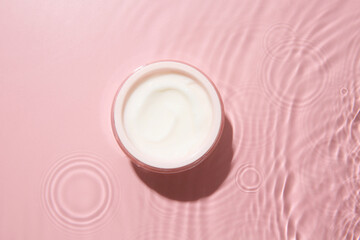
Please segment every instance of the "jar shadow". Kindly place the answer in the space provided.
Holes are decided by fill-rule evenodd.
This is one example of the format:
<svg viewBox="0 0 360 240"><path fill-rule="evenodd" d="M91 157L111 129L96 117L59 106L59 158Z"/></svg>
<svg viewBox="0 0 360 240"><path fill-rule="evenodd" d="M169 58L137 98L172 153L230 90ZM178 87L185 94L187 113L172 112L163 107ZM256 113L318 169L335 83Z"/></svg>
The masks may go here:
<svg viewBox="0 0 360 240"><path fill-rule="evenodd" d="M180 201L195 201L199 199L207 197L214 193L221 185L229 174L231 167L231 163L233 156L232 142L233 136L233 129L229 120L225 118L224 130L217 146L208 158L195 167L183 172L171 174L162 174L148 171L139 167L132 163L132 166L135 172L142 181L149 187L158 193L167 198Z"/></svg>

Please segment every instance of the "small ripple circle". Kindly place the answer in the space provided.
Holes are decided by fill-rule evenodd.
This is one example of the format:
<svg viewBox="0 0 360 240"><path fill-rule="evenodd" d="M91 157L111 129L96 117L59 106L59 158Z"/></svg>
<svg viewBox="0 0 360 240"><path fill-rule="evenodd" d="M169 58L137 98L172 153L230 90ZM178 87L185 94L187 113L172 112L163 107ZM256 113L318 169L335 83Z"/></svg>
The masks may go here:
<svg viewBox="0 0 360 240"><path fill-rule="evenodd" d="M51 166L45 175L42 186L42 204L48 216L56 226L68 231L80 233L89 233L97 230L101 227L108 221L111 214L109 210L114 207L114 199L117 194L114 187L114 180L110 170L100 159L91 155L76 154L61 159Z"/></svg>
<svg viewBox="0 0 360 240"><path fill-rule="evenodd" d="M345 87L344 87L340 89L340 92L342 96L346 96L348 93L348 89Z"/></svg>
<svg viewBox="0 0 360 240"><path fill-rule="evenodd" d="M242 191L247 192L255 192L259 190L262 184L263 180L263 179L262 175L258 169L253 166L247 165L248 166L243 166L238 169L236 176L236 182L238 186Z"/></svg>

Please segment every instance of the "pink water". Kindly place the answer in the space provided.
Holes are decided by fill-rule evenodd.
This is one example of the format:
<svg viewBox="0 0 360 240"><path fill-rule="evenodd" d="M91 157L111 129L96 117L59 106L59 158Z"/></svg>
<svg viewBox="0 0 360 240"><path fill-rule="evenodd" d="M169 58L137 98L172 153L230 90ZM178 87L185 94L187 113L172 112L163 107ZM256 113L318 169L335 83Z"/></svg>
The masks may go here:
<svg viewBox="0 0 360 240"><path fill-rule="evenodd" d="M358 239L360 235L360 2L356 0L276 1L206 1L202 0L164 1L69 1L27 1L16 0L0 2L0 240L113 239L188 239L192 240L275 239ZM118 86L138 66L161 59L172 59L187 62L200 68L216 83L224 101L227 120L221 142L211 157L193 170L175 175L150 174L132 166L118 146L112 134L110 118L111 103Z"/></svg>

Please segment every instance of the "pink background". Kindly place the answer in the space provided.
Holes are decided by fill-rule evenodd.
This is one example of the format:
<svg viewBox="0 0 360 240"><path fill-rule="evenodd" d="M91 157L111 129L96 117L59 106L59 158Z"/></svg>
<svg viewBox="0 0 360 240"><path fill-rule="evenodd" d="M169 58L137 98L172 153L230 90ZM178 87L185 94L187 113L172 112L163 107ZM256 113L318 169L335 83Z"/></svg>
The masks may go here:
<svg viewBox="0 0 360 240"><path fill-rule="evenodd" d="M14 0L0 2L0 240L34 239L168 239L358 239L360 234L360 1L284 1L189 1L135 1L65 0L35 1ZM221 142L211 157L197 168L185 173L169 176L148 173L134 167L119 148L112 134L110 116L111 104L117 88L132 71L141 65L161 59L175 59L193 64L206 73L217 85L224 101L227 120Z"/></svg>

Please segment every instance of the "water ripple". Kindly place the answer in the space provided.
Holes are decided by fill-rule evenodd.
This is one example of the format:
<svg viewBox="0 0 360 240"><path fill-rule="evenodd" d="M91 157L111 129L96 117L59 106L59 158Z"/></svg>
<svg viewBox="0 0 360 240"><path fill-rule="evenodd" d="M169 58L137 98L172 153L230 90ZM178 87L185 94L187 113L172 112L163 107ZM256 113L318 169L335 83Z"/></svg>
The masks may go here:
<svg viewBox="0 0 360 240"><path fill-rule="evenodd" d="M310 147L317 146L315 149L321 153L324 157L334 157L339 147L341 147L340 141L336 136L338 132L342 127L342 110L341 99L342 95L338 90L334 93L329 93L324 96L320 101L311 108L306 111L301 117L303 118L302 121L305 129L306 130L302 133L306 135L304 139L305 141L303 145Z"/></svg>
<svg viewBox="0 0 360 240"><path fill-rule="evenodd" d="M234 203L234 209L251 209L256 212L260 212L268 207L263 204L268 199L266 196L267 194L262 187L268 184L269 179L274 173L274 169L279 160L275 160L270 156L265 154L261 151L254 151L250 149L246 150L242 150L238 156L233 161L232 169L228 177L219 190L212 195L206 202L207 216L213 216L215 215L222 219L229 217L233 212L228 212L227 203ZM245 214L245 211L240 214Z"/></svg>
<svg viewBox="0 0 360 240"><path fill-rule="evenodd" d="M276 104L287 109L303 109L308 107L325 94L327 89L331 82L328 63L322 53L308 42L300 41L292 41L282 42L276 45L271 48L271 54L265 56L262 66L262 74L261 81L265 94Z"/></svg>
<svg viewBox="0 0 360 240"><path fill-rule="evenodd" d="M313 148L306 150L299 156L300 164L297 168L300 175L300 185L303 190L303 199L306 203L306 205L312 208L314 212L324 213L332 215L338 210L341 199L351 191L351 186L348 180L352 167L349 163L348 154L338 154L331 157L324 157L321 152L317 150L318 146L313 146ZM307 200L311 197L311 201Z"/></svg>
<svg viewBox="0 0 360 240"><path fill-rule="evenodd" d="M345 87L344 87L340 89L340 93L344 98L348 93L348 89Z"/></svg>
<svg viewBox="0 0 360 240"><path fill-rule="evenodd" d="M304 139L303 145L311 148L320 153L322 158L329 159L335 159L344 161L348 155L358 147L360 143L360 87L355 84L355 81L349 80L337 91L330 93L330 92L325 96L315 105L310 109L309 109L302 115L303 119L302 121L305 126L305 132L306 136Z"/></svg>
<svg viewBox="0 0 360 240"><path fill-rule="evenodd" d="M42 186L42 204L46 213L55 225L60 228L75 233L88 234L99 229L105 225L116 211L115 210L118 195L115 181L112 173L106 165L97 157L93 155L83 154L73 154L65 157L59 160L46 171Z"/></svg>
<svg viewBox="0 0 360 240"><path fill-rule="evenodd" d="M341 190L337 192L337 196L336 200L338 203L338 208L334 209L334 213L332 216L333 221L332 228L333 235L335 236L335 239L358 239L360 236L360 190L359 186L360 182L359 175L354 178L350 178L346 181L342 183L339 188Z"/></svg>
<svg viewBox="0 0 360 240"><path fill-rule="evenodd" d="M259 170L253 166L247 165L240 167L237 172L236 178L236 182L240 189L245 192L254 192L258 191L262 184L263 178L263 177Z"/></svg>
<svg viewBox="0 0 360 240"><path fill-rule="evenodd" d="M360 84L357 80L353 80L351 84L345 87L349 89L346 95L342 99L342 110L344 131L344 136L348 152L352 152L352 151L357 149L360 144Z"/></svg>

